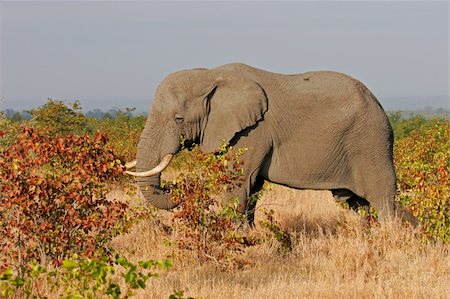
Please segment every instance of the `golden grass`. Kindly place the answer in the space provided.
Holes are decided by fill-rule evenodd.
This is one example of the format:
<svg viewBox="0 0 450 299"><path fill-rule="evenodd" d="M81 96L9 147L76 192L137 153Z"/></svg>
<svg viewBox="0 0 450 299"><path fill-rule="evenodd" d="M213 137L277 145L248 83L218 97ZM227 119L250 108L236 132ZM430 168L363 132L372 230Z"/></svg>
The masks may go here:
<svg viewBox="0 0 450 299"><path fill-rule="evenodd" d="M170 256L174 257L174 268L161 272L161 276L150 281L146 289L138 292L135 298L166 298L176 290L183 290L186 296L209 298L411 298L450 298L450 263L449 246L438 243L425 244L413 229L401 226L398 222L387 223L381 227L367 228L356 213L338 207L329 192L295 190L280 186L273 186L273 190L267 191L257 206L257 222L263 218L263 209L273 209L282 227L290 232L293 240L293 251L282 257L277 251L278 245L276 241L248 248L240 258L250 263L240 270L221 269L211 262L200 264L193 254L164 244L177 242L177 227L168 228L172 225L170 212L159 210L157 220L138 223L130 233L116 237L111 243L114 248L131 260L158 259ZM258 224L256 230L264 230Z"/></svg>

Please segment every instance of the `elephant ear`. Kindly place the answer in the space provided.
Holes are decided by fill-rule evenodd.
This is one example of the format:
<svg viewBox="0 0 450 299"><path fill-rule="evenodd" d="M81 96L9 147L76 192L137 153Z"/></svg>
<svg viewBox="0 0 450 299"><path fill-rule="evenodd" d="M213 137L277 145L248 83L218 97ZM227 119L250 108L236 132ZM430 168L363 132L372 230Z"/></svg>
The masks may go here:
<svg viewBox="0 0 450 299"><path fill-rule="evenodd" d="M204 152L213 152L219 149L223 144L223 140L227 143L239 132L246 128L254 125L259 121L263 119L264 114L268 108L268 99L262 87L255 81L233 72L233 74L220 75L216 80L216 86L206 99L206 103L207 117L203 129L203 133L200 145Z"/></svg>

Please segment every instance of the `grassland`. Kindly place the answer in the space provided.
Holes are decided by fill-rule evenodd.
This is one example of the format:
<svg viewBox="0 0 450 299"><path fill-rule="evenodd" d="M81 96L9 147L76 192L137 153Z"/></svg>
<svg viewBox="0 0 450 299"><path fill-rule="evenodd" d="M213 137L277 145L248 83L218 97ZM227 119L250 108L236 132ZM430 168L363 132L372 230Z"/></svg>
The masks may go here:
<svg viewBox="0 0 450 299"><path fill-rule="evenodd" d="M417 235L417 229L402 226L398 221L368 228L360 216L337 205L329 192L321 191L299 191L280 186L273 186L258 203L257 222L263 218L263 209L273 209L283 228L288 230L293 240L293 251L285 255L279 255L277 242L269 242L249 248L241 255L242 269L223 269L212 262L200 264L196 257L163 244L175 243L177 239L177 227L170 232L163 228L172 227L170 212L159 211L157 221L140 223L129 233L115 238L111 243L112 247L132 260L140 260L150 257L157 258L174 257L174 268L162 274L160 278L153 280L150 286L136 294L136 298L166 298L176 290L183 290L186 296L209 298L409 298L450 298L450 263L449 246L441 243L424 243ZM258 224L255 230L263 230Z"/></svg>

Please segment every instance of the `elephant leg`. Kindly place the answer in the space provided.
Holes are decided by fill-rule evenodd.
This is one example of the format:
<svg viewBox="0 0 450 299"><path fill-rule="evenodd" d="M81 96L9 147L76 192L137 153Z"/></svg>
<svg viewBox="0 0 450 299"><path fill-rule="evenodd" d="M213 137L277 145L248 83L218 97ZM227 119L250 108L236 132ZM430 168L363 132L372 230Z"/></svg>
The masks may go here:
<svg viewBox="0 0 450 299"><path fill-rule="evenodd" d="M380 222L385 222L393 219L397 217L402 221L405 221L409 223L414 226L418 225L419 221L413 214L412 212L399 203L395 202L395 198L396 190L394 186L390 191L388 190L385 192L380 194L376 194L370 197L370 195L368 196L368 200L378 213L378 218Z"/></svg>
<svg viewBox="0 0 450 299"><path fill-rule="evenodd" d="M231 191L225 198L223 198L222 204L225 205L229 204L230 199L239 198L239 203L238 212L246 216L249 225L253 228L254 224L255 210L257 202L257 194L262 188L264 184L264 178L257 175L257 171L254 171L253 174L248 176L244 185Z"/></svg>
<svg viewBox="0 0 450 299"><path fill-rule="evenodd" d="M255 210L258 198L257 194L262 188L264 184L264 180L261 176L257 176L252 185L250 188L250 195L246 200L245 213L247 217L248 224L252 227L254 227Z"/></svg>
<svg viewBox="0 0 450 299"><path fill-rule="evenodd" d="M354 211L358 211L358 209L362 208L367 212L368 212L370 204L367 200L355 194L354 193L351 197L346 200L346 201L350 208L354 210Z"/></svg>
<svg viewBox="0 0 450 299"><path fill-rule="evenodd" d="M383 194L376 194L374 195L369 195L367 196L368 200L373 207L374 207L378 214L378 217L379 221L384 222L391 219L395 216L395 207L394 198L395 194L391 195Z"/></svg>
<svg viewBox="0 0 450 299"><path fill-rule="evenodd" d="M384 154L384 159L382 152L374 152L378 148L377 144L359 144L361 149L367 149L362 152L367 152L371 149L374 149L372 153L374 157L378 155L379 159L368 159L368 156L363 155L357 156L353 156L351 169L353 170L351 175L352 179L350 184L354 193L360 196L369 203L377 211L379 222L385 222L394 217L395 213L394 204L396 192L396 179L394 166L392 164L391 157ZM353 198L356 202L361 201L357 198Z"/></svg>
<svg viewBox="0 0 450 299"><path fill-rule="evenodd" d="M364 197L377 212L378 214L378 220L381 222L385 222L394 218L395 214L395 206L396 184L395 173L393 169L380 174L375 170L372 172L367 172L363 185L365 190L363 191Z"/></svg>
<svg viewBox="0 0 450 299"><path fill-rule="evenodd" d="M364 198L348 190L342 191L344 189L336 189L332 191L333 195L337 201L345 201L352 210L357 211L361 208L368 212L371 205L377 211L379 220L384 221L393 217L395 212L394 205L394 194L389 195L374 193L370 193ZM410 222L413 223L413 222L409 220L413 218L401 215L401 217Z"/></svg>
<svg viewBox="0 0 450 299"><path fill-rule="evenodd" d="M390 219L394 217L395 213L394 201L396 192L395 179L388 180L388 177L384 180L380 179L374 183L370 181L363 182L366 184L360 184L359 194L365 194L361 197L355 194L350 198L347 201L350 207L356 209L359 207L369 207L369 205L375 209L378 214L378 220L381 222L385 222Z"/></svg>
<svg viewBox="0 0 450 299"><path fill-rule="evenodd" d="M354 193L349 190L345 189L332 189L331 191L334 198L338 201L342 202L346 201L351 198L354 194Z"/></svg>
<svg viewBox="0 0 450 299"><path fill-rule="evenodd" d="M365 199L357 195L351 191L346 189L333 189L331 191L333 195L336 200L342 202L346 202L351 209L357 212L359 208L363 208L364 210L369 211L368 210L370 203Z"/></svg>

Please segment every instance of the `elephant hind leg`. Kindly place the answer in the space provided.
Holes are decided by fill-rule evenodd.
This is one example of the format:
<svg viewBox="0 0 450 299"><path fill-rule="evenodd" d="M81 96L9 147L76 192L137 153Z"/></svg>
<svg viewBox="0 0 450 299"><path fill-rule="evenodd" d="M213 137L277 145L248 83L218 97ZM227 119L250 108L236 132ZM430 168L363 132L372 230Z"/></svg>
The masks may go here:
<svg viewBox="0 0 450 299"><path fill-rule="evenodd" d="M382 194L377 197L371 197L375 199L370 201L372 206L374 207L378 214L378 218L380 222L385 222L397 218L401 220L401 221L405 221L409 223L414 226L418 225L418 220L413 214L413 213L401 204L395 201L395 193L391 191L391 194Z"/></svg>
<svg viewBox="0 0 450 299"><path fill-rule="evenodd" d="M391 187L383 189L383 188L372 190L373 192L367 194L366 198L370 205L374 207L378 214L378 218L380 222L385 222L394 218L395 214L395 196L396 190L395 185Z"/></svg>
<svg viewBox="0 0 450 299"><path fill-rule="evenodd" d="M399 204L395 204L394 200L395 194L395 188L393 191L379 194L369 194L364 198L346 189L333 189L331 191L334 197L338 201L345 201L352 210L357 211L362 207L368 213L369 207L373 207L377 211L379 220L382 222L387 221L397 215L401 219L410 223L413 225L417 225L418 221L408 209Z"/></svg>
<svg viewBox="0 0 450 299"><path fill-rule="evenodd" d="M370 203L365 199L357 195L351 191L347 189L333 189L331 191L334 197L337 201L345 201L349 206L352 210L356 211L360 208L364 208L366 211L370 205Z"/></svg>
<svg viewBox="0 0 450 299"><path fill-rule="evenodd" d="M389 157L385 155L385 157L379 153L374 152L373 155L378 158L369 159L366 157L355 158L353 162L352 180L351 184L355 194L367 201L375 209L378 214L378 218L380 222L384 222L394 217L395 213L394 203L396 194L396 177L394 167Z"/></svg>
<svg viewBox="0 0 450 299"><path fill-rule="evenodd" d="M354 194L353 192L347 189L333 189L331 190L333 197L338 201L342 201L340 202L346 201L351 198Z"/></svg>
<svg viewBox="0 0 450 299"><path fill-rule="evenodd" d="M346 201L350 208L356 211L360 208L362 208L367 211L370 205L370 203L365 199L355 194L354 194Z"/></svg>

